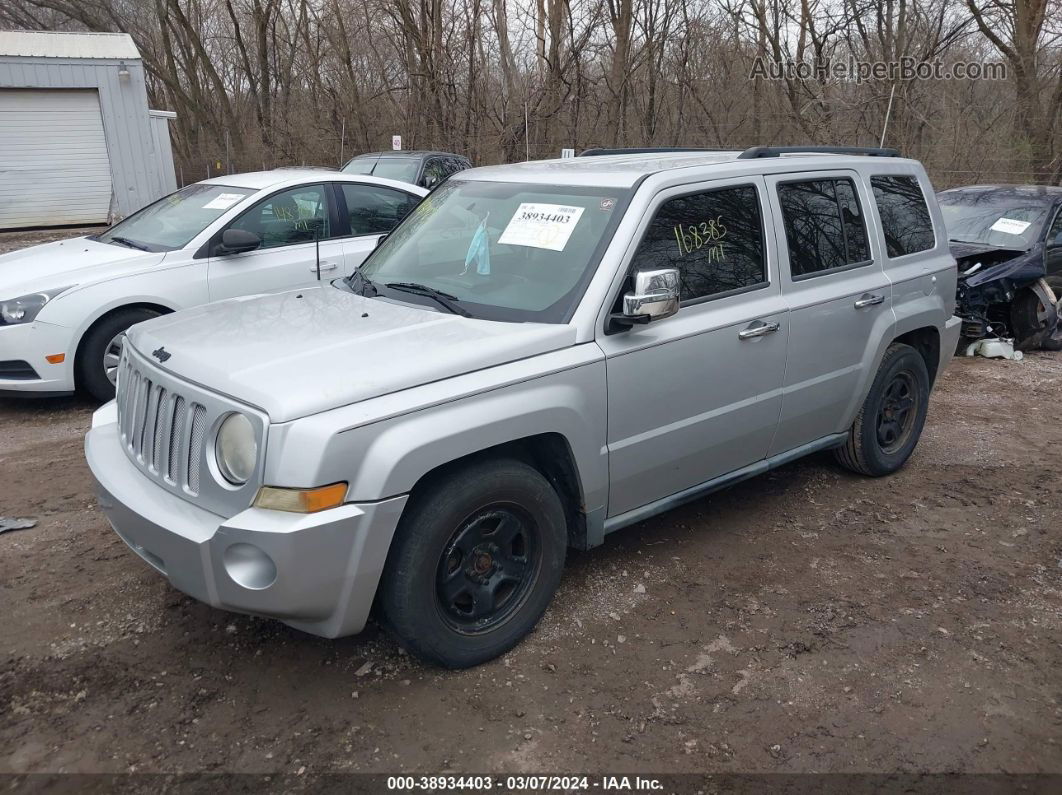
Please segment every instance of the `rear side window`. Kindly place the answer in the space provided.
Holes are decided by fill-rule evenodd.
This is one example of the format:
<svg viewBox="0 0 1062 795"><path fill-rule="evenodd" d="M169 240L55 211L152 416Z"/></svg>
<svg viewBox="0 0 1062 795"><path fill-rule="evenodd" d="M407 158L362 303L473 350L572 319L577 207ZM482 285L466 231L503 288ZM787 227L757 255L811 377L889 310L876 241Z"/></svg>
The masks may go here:
<svg viewBox="0 0 1062 795"><path fill-rule="evenodd" d="M737 186L684 196L665 201L657 211L636 251L632 263L632 271L678 268L681 276L681 300L688 301L712 297L767 283L761 212L756 188L752 186Z"/></svg>
<svg viewBox="0 0 1062 795"><path fill-rule="evenodd" d="M921 189L916 179L909 176L872 176L871 184L881 222L888 257L893 258L931 249L935 246L935 237L929 211Z"/></svg>
<svg viewBox="0 0 1062 795"><path fill-rule="evenodd" d="M350 234L354 236L388 232L417 205L419 199L407 193L379 186L350 183L341 183L342 191L350 226Z"/></svg>
<svg viewBox="0 0 1062 795"><path fill-rule="evenodd" d="M853 182L849 179L821 179L780 184L778 188L788 249L791 275L795 279L810 277L845 267L869 263L869 252L865 225Z"/></svg>

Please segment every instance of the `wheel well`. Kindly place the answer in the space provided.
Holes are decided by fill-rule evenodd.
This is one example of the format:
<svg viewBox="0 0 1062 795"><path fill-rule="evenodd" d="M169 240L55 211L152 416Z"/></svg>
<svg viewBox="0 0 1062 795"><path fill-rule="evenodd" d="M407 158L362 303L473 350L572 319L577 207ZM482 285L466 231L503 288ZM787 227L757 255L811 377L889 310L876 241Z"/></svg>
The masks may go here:
<svg viewBox="0 0 1062 795"><path fill-rule="evenodd" d="M915 349L922 357L925 363L929 376L930 385L934 385L939 366L940 348L940 338L938 330L933 327L924 327L906 333L898 337L894 341L909 345Z"/></svg>
<svg viewBox="0 0 1062 795"><path fill-rule="evenodd" d="M84 332L79 339L74 359L75 366L80 357L85 340L88 336L98 325L119 312L129 310L142 309L154 312L159 315L168 314L172 312L170 308L157 304L146 302L137 302L139 303L128 304L117 307L107 311L93 322ZM77 372L75 367L75 380L77 377Z"/></svg>
<svg viewBox="0 0 1062 795"><path fill-rule="evenodd" d="M538 470L554 487L561 499L566 515L570 547L585 548L586 524L581 484L570 447L564 436L558 433L544 433L507 442L477 451L441 465L424 474L414 486L411 492L414 496L430 482L455 471L472 462L488 458L515 458Z"/></svg>

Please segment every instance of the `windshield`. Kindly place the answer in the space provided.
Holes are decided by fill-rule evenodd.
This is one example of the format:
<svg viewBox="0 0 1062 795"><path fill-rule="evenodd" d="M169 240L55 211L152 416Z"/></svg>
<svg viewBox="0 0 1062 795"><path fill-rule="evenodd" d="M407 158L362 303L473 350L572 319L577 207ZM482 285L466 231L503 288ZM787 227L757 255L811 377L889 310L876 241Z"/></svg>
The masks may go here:
<svg viewBox="0 0 1062 795"><path fill-rule="evenodd" d="M411 157L367 157L355 157L341 170L345 173L371 175L378 177L392 179L403 182L414 183L417 177L420 163L419 158Z"/></svg>
<svg viewBox="0 0 1062 795"><path fill-rule="evenodd" d="M1049 208L1040 204L1030 204L1027 199L1002 199L989 193L961 193L941 193L938 197L949 239L953 241L982 244L994 247L1027 250L1039 239Z"/></svg>
<svg viewBox="0 0 1062 795"><path fill-rule="evenodd" d="M152 251L170 251L182 248L222 214L255 191L221 185L196 183L169 195L135 213L95 238L100 242Z"/></svg>
<svg viewBox="0 0 1062 795"><path fill-rule="evenodd" d="M498 320L550 322L568 321L623 211L618 202L627 195L624 190L451 180L431 194L394 230L360 268L361 274L374 282L381 295L411 301L411 293L387 290L386 284L411 283L447 294L472 316ZM431 305L430 298L417 301Z"/></svg>

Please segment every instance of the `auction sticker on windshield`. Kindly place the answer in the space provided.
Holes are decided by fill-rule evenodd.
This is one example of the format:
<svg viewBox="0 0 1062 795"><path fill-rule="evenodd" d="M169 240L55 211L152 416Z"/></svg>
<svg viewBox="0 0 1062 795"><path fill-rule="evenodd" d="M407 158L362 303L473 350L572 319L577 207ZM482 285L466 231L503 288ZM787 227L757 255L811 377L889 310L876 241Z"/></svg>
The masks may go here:
<svg viewBox="0 0 1062 795"><path fill-rule="evenodd" d="M222 193L203 206L203 209L214 209L223 210L227 209L245 197L243 194Z"/></svg>
<svg viewBox="0 0 1062 795"><path fill-rule="evenodd" d="M1032 223L1010 218L1001 217L989 228L993 231L996 231L1014 235L1022 235Z"/></svg>
<svg viewBox="0 0 1062 795"><path fill-rule="evenodd" d="M497 242L504 245L515 245L563 251L585 208L542 203L521 203Z"/></svg>

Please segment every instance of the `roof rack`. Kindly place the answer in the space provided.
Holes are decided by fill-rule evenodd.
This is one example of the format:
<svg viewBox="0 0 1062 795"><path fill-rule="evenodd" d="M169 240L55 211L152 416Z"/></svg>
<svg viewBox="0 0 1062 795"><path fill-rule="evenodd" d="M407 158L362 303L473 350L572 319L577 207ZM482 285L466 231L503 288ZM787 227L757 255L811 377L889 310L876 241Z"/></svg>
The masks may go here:
<svg viewBox="0 0 1062 795"><path fill-rule="evenodd" d="M806 154L836 154L857 155L879 157L901 157L897 149L874 147L833 146L758 146L746 149L738 155L738 159L749 159L775 157L785 154L793 153Z"/></svg>
<svg viewBox="0 0 1062 795"><path fill-rule="evenodd" d="M588 148L578 154L579 157L627 154L644 154L690 152L711 152L732 151L715 148L673 147L622 148L598 148Z"/></svg>

